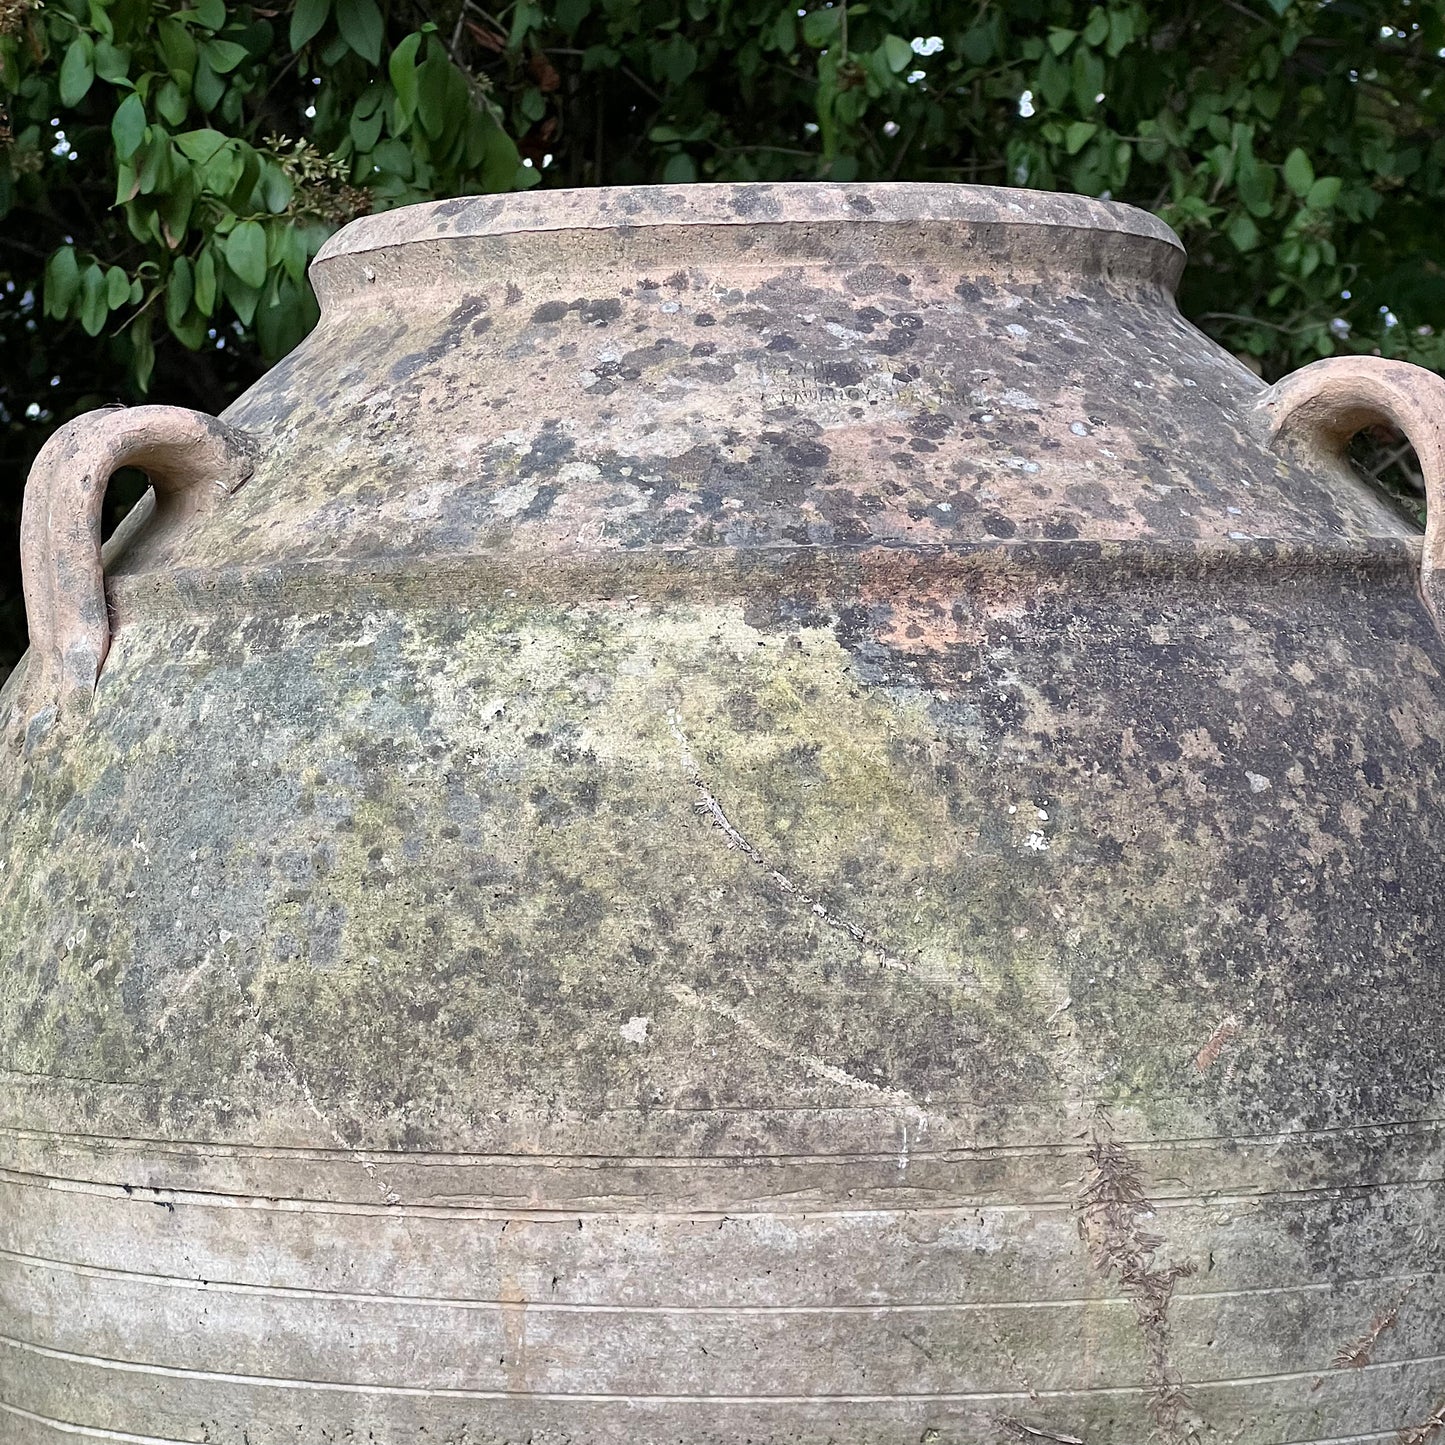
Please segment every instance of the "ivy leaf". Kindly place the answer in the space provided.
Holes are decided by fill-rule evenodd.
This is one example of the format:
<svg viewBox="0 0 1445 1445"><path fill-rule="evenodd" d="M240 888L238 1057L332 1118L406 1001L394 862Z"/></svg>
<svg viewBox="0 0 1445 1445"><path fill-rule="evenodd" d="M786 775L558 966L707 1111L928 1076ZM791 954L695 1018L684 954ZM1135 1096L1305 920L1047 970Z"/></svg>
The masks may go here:
<svg viewBox="0 0 1445 1445"><path fill-rule="evenodd" d="M1065 130L1065 148L1068 155L1076 155L1098 130L1097 124L1079 121L1070 124Z"/></svg>
<svg viewBox="0 0 1445 1445"><path fill-rule="evenodd" d="M118 159L123 162L129 161L139 147L144 137L147 121L144 105L139 94L132 92L121 102L112 119L111 129Z"/></svg>
<svg viewBox="0 0 1445 1445"><path fill-rule="evenodd" d="M238 223L226 238L224 252L227 265L237 278L248 286L259 290L266 278L266 238L264 229L259 222L248 220Z"/></svg>
<svg viewBox="0 0 1445 1445"><path fill-rule="evenodd" d="M1306 153L1297 147L1288 154L1283 167L1283 176L1290 190L1302 198L1308 194L1315 181L1314 169Z"/></svg>
<svg viewBox="0 0 1445 1445"><path fill-rule="evenodd" d="M298 0L292 12L289 30L289 42L292 52L299 51L320 32L330 12L331 0Z"/></svg>
<svg viewBox="0 0 1445 1445"><path fill-rule="evenodd" d="M1318 177L1307 192L1305 199L1306 205L1314 209L1329 209L1338 200L1342 186L1342 178L1334 176Z"/></svg>
<svg viewBox="0 0 1445 1445"><path fill-rule="evenodd" d="M94 80L93 45L89 35L82 33L68 46L61 68L59 78L59 99L63 106L72 107L78 104L88 92Z"/></svg>
<svg viewBox="0 0 1445 1445"><path fill-rule="evenodd" d="M341 35L354 52L374 65L379 63L384 32L384 21L376 0L337 0L336 16Z"/></svg>

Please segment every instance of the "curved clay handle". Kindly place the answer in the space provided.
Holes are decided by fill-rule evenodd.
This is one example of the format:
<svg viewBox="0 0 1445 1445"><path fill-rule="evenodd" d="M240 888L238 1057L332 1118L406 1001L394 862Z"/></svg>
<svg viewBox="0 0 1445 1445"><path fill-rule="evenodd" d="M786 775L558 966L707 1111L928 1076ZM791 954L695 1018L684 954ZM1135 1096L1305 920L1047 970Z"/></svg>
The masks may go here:
<svg viewBox="0 0 1445 1445"><path fill-rule="evenodd" d="M102 509L108 482L118 468L129 465L145 471L160 499L181 497L193 510L202 510L238 489L252 474L257 454L250 438L216 418L175 406L145 406L92 412L66 423L45 444L31 468L24 497L21 527L22 578L32 647L26 690L36 703L60 705L75 694L92 694L110 644L110 625L104 589L101 544Z"/></svg>
<svg viewBox="0 0 1445 1445"><path fill-rule="evenodd" d="M1421 578L1421 591L1441 631L1445 634L1445 380L1420 367L1400 361L1371 357L1336 357L1312 363L1283 378L1264 394L1259 404L1269 416L1271 433L1296 435L1308 446L1342 457L1352 437L1365 426L1389 422L1403 432L1416 452L1426 487L1427 515Z"/></svg>

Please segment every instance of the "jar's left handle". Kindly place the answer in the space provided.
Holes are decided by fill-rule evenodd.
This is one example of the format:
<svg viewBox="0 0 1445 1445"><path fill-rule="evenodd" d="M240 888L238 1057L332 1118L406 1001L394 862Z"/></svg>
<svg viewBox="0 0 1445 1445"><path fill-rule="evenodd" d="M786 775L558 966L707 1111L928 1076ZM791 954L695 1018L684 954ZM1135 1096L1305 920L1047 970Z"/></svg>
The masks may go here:
<svg viewBox="0 0 1445 1445"><path fill-rule="evenodd" d="M1372 424L1387 423L1399 428L1413 446L1423 475L1427 510L1420 582L1422 595L1441 633L1445 637L1445 380L1424 368L1397 360L1366 356L1349 356L1316 361L1283 378L1262 395L1259 402L1274 435L1294 435L1306 445L1328 454L1343 455L1355 433Z"/></svg>
<svg viewBox="0 0 1445 1445"><path fill-rule="evenodd" d="M237 490L252 475L258 451L250 436L216 418L184 408L153 405L92 411L65 424L46 442L31 468L24 496L21 526L22 580L32 647L24 686L29 714L92 695L111 642L102 560L102 511L108 482L117 469L131 465L148 474L159 504L170 498L199 510Z"/></svg>

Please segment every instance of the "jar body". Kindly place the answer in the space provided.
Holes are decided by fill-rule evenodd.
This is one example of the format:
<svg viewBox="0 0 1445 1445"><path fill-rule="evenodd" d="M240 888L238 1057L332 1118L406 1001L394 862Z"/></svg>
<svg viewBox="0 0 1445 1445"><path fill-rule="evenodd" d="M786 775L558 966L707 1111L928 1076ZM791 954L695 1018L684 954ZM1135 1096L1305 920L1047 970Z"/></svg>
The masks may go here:
<svg viewBox="0 0 1445 1445"><path fill-rule="evenodd" d="M3 1130L0 1403L24 1445L76 1428L165 1441L855 1441L972 1440L1031 1431L1095 1441L1349 1439L1419 1425L1439 1404L1440 1056L1445 650L1414 588L1417 543L1352 481L1272 452L1250 427L1254 383L1183 326L1148 280L1057 276L1033 256L960 275L904 234L905 273L792 225L786 245L817 252L752 273L745 238L718 232L664 275L652 235L608 240L626 284L497 267L477 293L334 306L317 337L228 414L273 443L264 468L219 512L152 519L111 569L117 628L91 710L15 737L5 759L11 865L1 874ZM385 248L354 261L385 278Z"/></svg>

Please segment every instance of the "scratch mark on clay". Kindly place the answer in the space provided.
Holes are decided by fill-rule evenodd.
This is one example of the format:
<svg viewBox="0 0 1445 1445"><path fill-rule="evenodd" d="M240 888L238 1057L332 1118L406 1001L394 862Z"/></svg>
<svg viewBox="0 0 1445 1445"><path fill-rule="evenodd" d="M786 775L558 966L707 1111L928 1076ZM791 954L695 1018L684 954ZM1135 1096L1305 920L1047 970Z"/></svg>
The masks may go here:
<svg viewBox="0 0 1445 1445"><path fill-rule="evenodd" d="M1104 1275L1116 1275L1134 1310L1145 1345L1150 1406L1157 1428L1157 1438L1169 1445L1200 1445L1202 1424L1193 1415L1179 1375L1171 1363L1168 1309L1176 1282L1195 1273L1194 1263L1167 1265L1154 1263L1167 1240L1142 1228L1142 1221L1155 1213L1145 1196L1142 1172L1115 1135L1108 1114L1100 1108L1096 1113L1087 1153L1088 1165L1083 1183L1078 1229L1096 1268Z"/></svg>
<svg viewBox="0 0 1445 1445"><path fill-rule="evenodd" d="M1036 1439L1057 1442L1061 1445L1086 1445L1086 1442L1078 1437L1030 1425L1014 1417L1008 1417L1000 1421L1002 1428L1016 1439L1021 1440Z"/></svg>
<svg viewBox="0 0 1445 1445"><path fill-rule="evenodd" d="M1369 1326L1363 1333L1340 1348L1332 1359L1331 1368L1335 1370L1361 1368L1371 1363L1374 1350L1381 1337L1395 1327L1401 1308L1418 1285L1418 1281L1411 1281L1390 1306L1376 1313ZM1316 1388L1321 1381L1316 1380Z"/></svg>
<svg viewBox="0 0 1445 1445"><path fill-rule="evenodd" d="M1243 1027L1242 1020L1236 1015L1230 1014L1218 1025L1196 1056L1194 1062L1195 1069L1203 1075L1218 1059L1230 1042L1236 1037Z"/></svg>
<svg viewBox="0 0 1445 1445"><path fill-rule="evenodd" d="M890 956L868 932L838 915L798 886L783 873L770 865L763 855L730 820L719 801L706 785L675 712L668 713L669 727L679 746L685 768L698 794L695 809L723 834L729 847L740 852L764 872L771 882L782 892L807 908L829 926L845 933L865 950L865 955L879 966L903 972L910 972L908 963Z"/></svg>
<svg viewBox="0 0 1445 1445"><path fill-rule="evenodd" d="M702 997L685 984L675 983L668 990L676 1000L691 1008L727 1019L751 1042L760 1049L795 1064L816 1077L855 1091L868 1093L916 1109L916 1103L906 1092L882 1086L861 1078L812 1054L796 1052L785 1043L766 1033L744 1014L722 1002Z"/></svg>
<svg viewBox="0 0 1445 1445"><path fill-rule="evenodd" d="M1399 1445L1432 1445L1440 1431L1445 1428L1445 1403L1441 1403L1427 1419L1418 1425L1401 1429L1397 1437Z"/></svg>
<svg viewBox="0 0 1445 1445"><path fill-rule="evenodd" d="M170 1020L188 992L204 973L214 965L214 954L209 948L200 963L190 970L175 988L168 1003L158 1019L155 1028L155 1034L158 1036L164 1033Z"/></svg>

